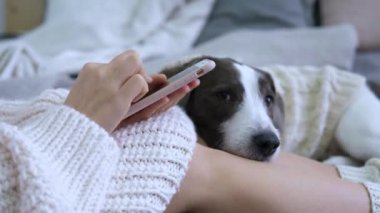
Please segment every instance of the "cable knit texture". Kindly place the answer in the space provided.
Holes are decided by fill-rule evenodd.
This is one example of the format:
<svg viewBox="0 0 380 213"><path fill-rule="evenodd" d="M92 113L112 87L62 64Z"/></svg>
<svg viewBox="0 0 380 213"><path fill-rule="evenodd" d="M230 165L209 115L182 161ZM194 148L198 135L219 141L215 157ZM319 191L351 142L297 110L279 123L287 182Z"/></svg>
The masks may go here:
<svg viewBox="0 0 380 213"><path fill-rule="evenodd" d="M113 134L123 151L116 170L112 176L109 190L107 193L106 202L102 210L105 212L163 212L166 206L169 202L172 196L179 189L179 181L184 177L196 140L196 135L192 123L178 107L170 110L163 115L135 124L124 129L120 129Z"/></svg>
<svg viewBox="0 0 380 213"><path fill-rule="evenodd" d="M345 110L349 104L356 91L365 85L365 79L359 75L339 70L331 66L321 67L308 66L300 67L278 65L265 67L263 69L270 73L274 80L279 93L284 99L285 117L284 130L282 134L282 149L319 160L324 159L328 154L328 149L336 127Z"/></svg>
<svg viewBox="0 0 380 213"><path fill-rule="evenodd" d="M62 104L68 92L64 90L55 90L43 93L39 98L31 101L0 101L0 212L137 212L162 212L179 186L180 182L184 176L195 145L196 138L192 124L180 109L176 108L143 122L120 129L112 137L96 124L80 113Z"/></svg>
<svg viewBox="0 0 380 213"><path fill-rule="evenodd" d="M321 67L306 66L302 67L286 66L277 65L264 67L263 69L270 73L274 80L278 91L284 99L285 119L284 130L282 134L282 149L319 160L323 160L329 157L335 129L345 110L355 95L365 84L365 79L361 76L329 66ZM339 172L342 178L363 184L367 189L371 198L372 211L375 213L380 213L380 159L370 159L363 167L359 168L351 166L337 166Z"/></svg>
<svg viewBox="0 0 380 213"><path fill-rule="evenodd" d="M372 213L380 213L380 159L376 158L377 159L369 159L363 167L354 167L342 165L337 166L339 172L342 178L355 182L363 184L367 189L371 198Z"/></svg>

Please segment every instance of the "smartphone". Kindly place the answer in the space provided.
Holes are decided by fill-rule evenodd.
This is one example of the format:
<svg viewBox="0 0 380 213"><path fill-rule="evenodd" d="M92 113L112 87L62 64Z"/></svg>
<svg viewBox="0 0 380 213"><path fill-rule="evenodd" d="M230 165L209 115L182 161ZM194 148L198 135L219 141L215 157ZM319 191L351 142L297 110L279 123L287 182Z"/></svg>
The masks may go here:
<svg viewBox="0 0 380 213"><path fill-rule="evenodd" d="M191 66L180 72L168 79L168 85L167 85L155 92L143 98L136 103L132 104L125 118L126 118L140 111L161 99L193 81L211 71L215 68L215 62L209 59L205 59Z"/></svg>

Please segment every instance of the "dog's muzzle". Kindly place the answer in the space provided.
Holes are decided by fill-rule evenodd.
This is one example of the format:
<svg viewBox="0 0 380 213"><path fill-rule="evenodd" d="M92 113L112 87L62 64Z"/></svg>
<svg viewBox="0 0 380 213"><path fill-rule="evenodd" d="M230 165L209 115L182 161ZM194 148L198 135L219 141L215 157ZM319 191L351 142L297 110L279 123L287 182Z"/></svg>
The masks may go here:
<svg viewBox="0 0 380 213"><path fill-rule="evenodd" d="M252 145L251 145L253 149L258 150L255 152L263 158L268 158L272 156L276 151L280 144L280 142L277 136L277 135L270 131L264 131L252 136L251 141Z"/></svg>

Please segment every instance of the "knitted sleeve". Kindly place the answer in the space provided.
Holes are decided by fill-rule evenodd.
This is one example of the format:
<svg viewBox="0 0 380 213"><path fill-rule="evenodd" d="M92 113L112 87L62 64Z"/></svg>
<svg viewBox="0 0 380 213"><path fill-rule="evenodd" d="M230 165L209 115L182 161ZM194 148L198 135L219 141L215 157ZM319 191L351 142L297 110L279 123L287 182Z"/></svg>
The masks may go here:
<svg viewBox="0 0 380 213"><path fill-rule="evenodd" d="M105 200L105 193L108 187L111 176L116 167L116 163L120 156L120 150L115 140L105 131L85 116L78 112L62 104L67 94L66 90L47 91L35 100L24 102L0 102L0 212L93 212L99 210Z"/></svg>
<svg viewBox="0 0 380 213"><path fill-rule="evenodd" d="M373 158L366 162L366 164L362 167L355 167L342 165L338 165L337 168L342 178L349 180L354 182L361 183L365 186L370 196L371 201L372 213L380 213L380 158Z"/></svg>
<svg viewBox="0 0 380 213"><path fill-rule="evenodd" d="M116 171L112 177L109 190L107 193L105 205L103 209L104 212L163 212L173 196L178 189L187 169L196 141L196 134L192 123L182 110L177 107L174 107L166 112L142 122L140 122L117 131L114 136L122 148L122 155L119 161Z"/></svg>

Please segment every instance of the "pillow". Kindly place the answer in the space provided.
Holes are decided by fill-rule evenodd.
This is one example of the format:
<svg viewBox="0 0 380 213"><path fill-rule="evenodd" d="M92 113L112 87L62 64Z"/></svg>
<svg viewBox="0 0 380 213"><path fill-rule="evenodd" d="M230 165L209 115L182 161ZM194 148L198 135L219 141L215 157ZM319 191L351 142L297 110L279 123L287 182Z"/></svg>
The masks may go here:
<svg viewBox="0 0 380 213"><path fill-rule="evenodd" d="M300 66L306 65L321 66L330 65L347 70L351 70L357 44L356 30L350 25L343 25L341 26L314 28L291 29L256 31L258 30L243 30L231 32L203 44L184 54L145 62L146 69L151 73L157 72L169 63L173 63L185 57L189 57L199 55L209 55L221 57L230 57L252 66L263 66L276 64Z"/></svg>
<svg viewBox="0 0 380 213"><path fill-rule="evenodd" d="M315 0L254 0L256 1L248 0L216 0L214 7L204 28L195 45L197 45L210 39L231 31L239 29L269 29L278 28L301 27L312 25L314 23L313 18L313 11Z"/></svg>
<svg viewBox="0 0 380 213"><path fill-rule="evenodd" d="M321 0L320 4L321 16L321 20L323 25L332 25L342 23L348 23L353 24L356 28L358 32L359 42L359 49L364 50L380 50L380 25L377 20L380 20L380 15L379 11L380 5L380 0Z"/></svg>

